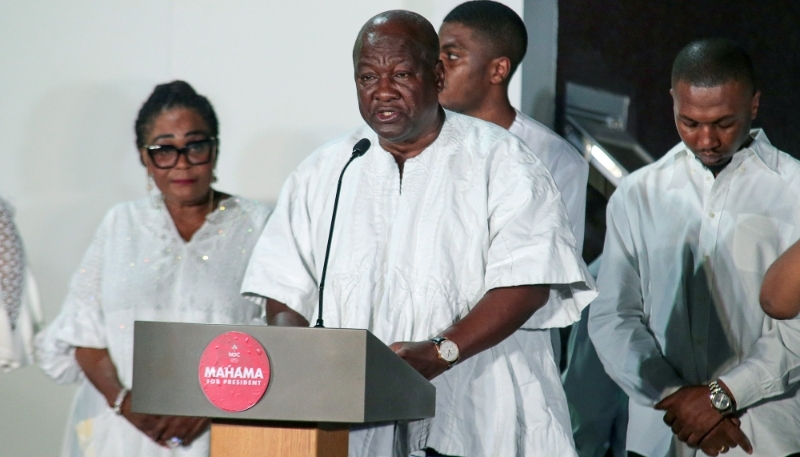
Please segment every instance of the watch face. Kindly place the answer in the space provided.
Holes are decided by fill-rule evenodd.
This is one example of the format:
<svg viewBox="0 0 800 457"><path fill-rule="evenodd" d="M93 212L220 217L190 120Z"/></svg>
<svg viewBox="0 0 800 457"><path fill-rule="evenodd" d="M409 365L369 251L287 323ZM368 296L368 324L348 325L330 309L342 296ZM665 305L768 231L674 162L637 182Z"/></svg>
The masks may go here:
<svg viewBox="0 0 800 457"><path fill-rule="evenodd" d="M729 409L731 405L729 397L723 392L718 392L713 395L712 401L712 405L718 410L723 411Z"/></svg>
<svg viewBox="0 0 800 457"><path fill-rule="evenodd" d="M439 351L443 359L448 362L452 363L458 360L459 354L459 350L457 345L453 342L449 340L444 340L439 346Z"/></svg>

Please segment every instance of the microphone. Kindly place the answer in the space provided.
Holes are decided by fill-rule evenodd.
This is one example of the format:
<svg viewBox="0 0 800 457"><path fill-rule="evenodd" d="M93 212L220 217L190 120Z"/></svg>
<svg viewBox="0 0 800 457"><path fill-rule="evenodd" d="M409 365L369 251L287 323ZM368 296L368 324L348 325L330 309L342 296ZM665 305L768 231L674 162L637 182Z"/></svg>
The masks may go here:
<svg viewBox="0 0 800 457"><path fill-rule="evenodd" d="M366 138L363 138L354 145L351 157L342 170L338 182L333 209L324 261L319 288L318 318L314 327L317 328L324 328L323 321L323 301L324 287L331 245L332 238L337 211L343 176L348 167L355 159L364 155L371 146L371 142Z"/></svg>

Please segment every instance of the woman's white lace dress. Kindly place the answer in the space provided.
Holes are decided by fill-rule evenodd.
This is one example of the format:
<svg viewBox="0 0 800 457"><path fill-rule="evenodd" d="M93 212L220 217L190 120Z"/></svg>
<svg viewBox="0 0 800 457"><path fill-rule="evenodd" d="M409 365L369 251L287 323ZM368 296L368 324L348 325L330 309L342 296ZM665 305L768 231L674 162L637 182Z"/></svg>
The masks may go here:
<svg viewBox="0 0 800 457"><path fill-rule="evenodd" d="M62 456L208 456L208 432L190 446L169 450L157 445L121 416L115 415L102 396L85 378L74 357L74 347L107 348L123 385L130 387L132 378L133 324L135 320L232 324L260 324L264 322L262 307L241 297L239 293L242 278L253 247L270 213L266 206L243 198L231 197L220 203L188 243L182 239L166 209L149 199L121 204L111 209L104 219L71 282L61 313L37 338L37 352L42 369L60 383L80 382L66 432Z"/></svg>

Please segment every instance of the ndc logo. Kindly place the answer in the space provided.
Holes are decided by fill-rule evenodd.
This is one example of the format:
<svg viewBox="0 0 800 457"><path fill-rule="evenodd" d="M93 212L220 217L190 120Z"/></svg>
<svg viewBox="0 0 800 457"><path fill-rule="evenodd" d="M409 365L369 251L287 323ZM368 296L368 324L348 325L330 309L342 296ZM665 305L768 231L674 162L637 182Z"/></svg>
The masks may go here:
<svg viewBox="0 0 800 457"><path fill-rule="evenodd" d="M254 338L246 333L233 331L224 333L213 339L203 352L198 369L198 377L201 388L210 402L217 407L227 412L240 412L251 408L263 397L270 379L270 365L266 352L261 344Z"/></svg>

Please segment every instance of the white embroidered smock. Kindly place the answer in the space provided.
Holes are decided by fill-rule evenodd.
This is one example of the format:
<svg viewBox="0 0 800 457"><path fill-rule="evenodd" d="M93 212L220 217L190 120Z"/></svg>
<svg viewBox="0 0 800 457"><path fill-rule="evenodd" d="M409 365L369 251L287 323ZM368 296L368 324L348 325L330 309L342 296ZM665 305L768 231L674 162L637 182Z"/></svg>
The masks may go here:
<svg viewBox="0 0 800 457"><path fill-rule="evenodd" d="M579 251L580 253L583 246L585 227L587 185L589 170L589 164L572 145L545 126L516 109L516 116L513 123L509 128L510 132L518 136L545 164L561 194L573 229Z"/></svg>
<svg viewBox="0 0 800 457"><path fill-rule="evenodd" d="M121 416L115 415L102 396L85 377L74 358L74 347L107 348L123 385L130 388L132 378L133 324L135 320L230 324L263 324L263 308L241 297L239 291L246 264L269 213L264 205L239 197L230 197L220 203L188 242L181 238L166 208L147 199L121 204L111 209L104 219L72 280L61 313L37 338L37 351L42 369L60 383L80 382L67 428L62 456L129 456L134 457L207 456L209 452L208 431L190 446L169 450L156 444Z"/></svg>
<svg viewBox="0 0 800 457"><path fill-rule="evenodd" d="M772 146L762 131L754 130L752 144L736 153L716 178L682 142L662 158L624 178L608 202L607 231L599 278L600 296L590 306L589 334L608 373L630 397L627 449L649 457L706 455L678 441L663 421L664 411L653 410L653 405L682 386L703 384L721 378L733 394L741 414L741 430L751 440L756 457L782 457L800 451L800 319L774 322L759 307L760 288L767 268L800 237L800 162ZM723 455L743 457L747 454L738 446Z"/></svg>
<svg viewBox="0 0 800 457"><path fill-rule="evenodd" d="M583 307L596 296L593 281L579 255L560 195L544 165L518 138L502 128L477 119L449 112L438 138L421 154L405 162L402 181L393 155L381 148L376 134L366 126L315 151L289 178L281 192L278 204L254 251L241 289L244 294L272 298L288 305L311 322L316 320L318 279L322 269L337 180L355 142L366 137L373 143L367 154L353 162L344 177L326 281L324 318L326 327L367 328L386 344L398 341L424 341L440 333L469 312L490 288L554 283L550 300L528 323L533 327L548 328L577 320ZM462 362L432 381L437 389L435 419L406 424L367 427L350 431L350 456L378 456L405 455L429 447L448 455L489 456L574 455L568 412L548 332L534 331L535 338L517 338L516 333L496 346Z"/></svg>
<svg viewBox="0 0 800 457"><path fill-rule="evenodd" d="M516 115L509 131L519 137L542 161L550 173L561 195L564 202L576 241L577 252L581 254L584 240L587 184L589 167L587 162L572 145L543 125L516 109ZM554 348L554 356L557 361L561 359L561 348L560 331L556 328L551 328L551 337Z"/></svg>

